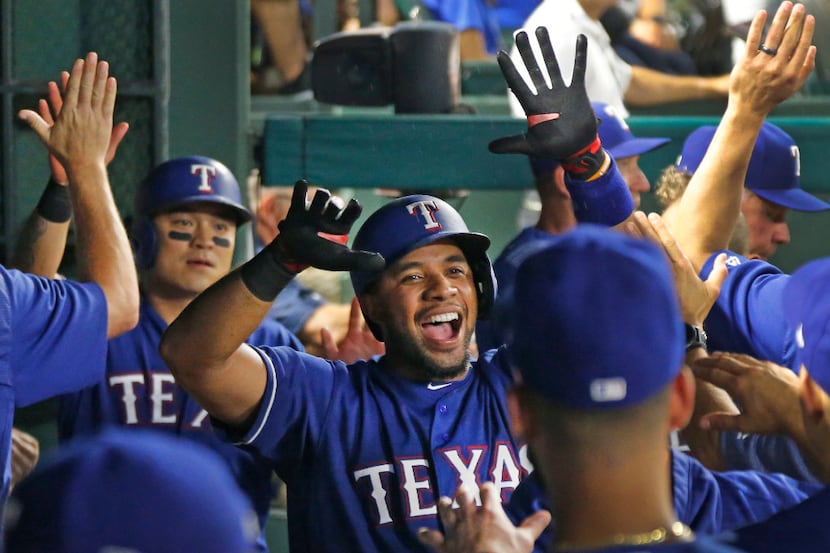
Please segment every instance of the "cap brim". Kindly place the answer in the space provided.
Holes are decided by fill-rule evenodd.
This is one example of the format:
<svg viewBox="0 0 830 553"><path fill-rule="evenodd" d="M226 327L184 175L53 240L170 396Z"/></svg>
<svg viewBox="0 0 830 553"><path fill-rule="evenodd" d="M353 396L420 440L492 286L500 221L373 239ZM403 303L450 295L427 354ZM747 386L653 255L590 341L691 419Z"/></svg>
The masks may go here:
<svg viewBox="0 0 830 553"><path fill-rule="evenodd" d="M749 188L758 196L771 202L793 210L805 212L814 212L830 210L830 204L829 204L799 188L783 189L759 189Z"/></svg>
<svg viewBox="0 0 830 553"><path fill-rule="evenodd" d="M615 159L617 159L639 155L652 151L661 147L670 142L670 138L635 138L607 149Z"/></svg>

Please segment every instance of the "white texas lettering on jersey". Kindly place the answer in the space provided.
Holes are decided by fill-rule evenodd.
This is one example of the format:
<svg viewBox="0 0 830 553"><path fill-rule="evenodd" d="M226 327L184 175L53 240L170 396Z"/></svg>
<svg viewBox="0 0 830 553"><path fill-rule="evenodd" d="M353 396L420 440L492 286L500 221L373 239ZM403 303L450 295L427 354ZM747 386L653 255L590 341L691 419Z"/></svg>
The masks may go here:
<svg viewBox="0 0 830 553"><path fill-rule="evenodd" d="M147 387L146 376L142 373L129 373L109 376L108 381L111 388L120 391L121 400L124 410L124 424L131 425L146 425L150 424L171 425L178 423L178 407L175 393L176 385L173 375L168 373L150 373L149 399L151 407L149 417L142 418L138 408L139 400L138 386ZM187 426L194 428L201 428L208 415L204 409L200 409L198 413Z"/></svg>
<svg viewBox="0 0 830 553"><path fill-rule="evenodd" d="M192 164L190 170L192 175L198 175L200 178L200 184L198 188L199 192L204 193L214 193L211 184L211 179L216 176L217 171L214 166L206 164Z"/></svg>
<svg viewBox="0 0 830 553"><path fill-rule="evenodd" d="M436 219L434 213L440 209L434 200L422 200L417 202L410 203L406 207L410 215L423 217L424 221L424 228L428 230L438 230L442 228L441 224Z"/></svg>
<svg viewBox="0 0 830 553"><path fill-rule="evenodd" d="M430 463L428 459L414 457L396 458L395 463L382 463L362 467L352 472L356 484L366 478L370 492L369 497L379 525L393 524L392 512L388 500L391 486L398 486L403 493L407 519L437 515L434 490L429 471ZM474 493L476 505L481 505L478 488L488 478L501 493L501 501L506 501L510 494L520 483L523 468L526 473L531 471L517 460L511 444L504 442L494 445L493 462L486 475L480 475L478 470L490 447L486 446L444 449L436 452L456 474L457 487L464 486ZM522 446L519 453L521 458L526 446ZM399 483L395 482L393 475L397 475Z"/></svg>
<svg viewBox="0 0 830 553"><path fill-rule="evenodd" d="M459 487L465 487L469 490L474 493L475 502L477 506L481 505L480 495L478 489L479 484L477 474L477 469L483 454L488 449L485 447L467 448L470 452L466 464L461 457L460 448L456 448L438 451L448 460L450 464L458 473ZM455 502L453 506L458 506Z"/></svg>

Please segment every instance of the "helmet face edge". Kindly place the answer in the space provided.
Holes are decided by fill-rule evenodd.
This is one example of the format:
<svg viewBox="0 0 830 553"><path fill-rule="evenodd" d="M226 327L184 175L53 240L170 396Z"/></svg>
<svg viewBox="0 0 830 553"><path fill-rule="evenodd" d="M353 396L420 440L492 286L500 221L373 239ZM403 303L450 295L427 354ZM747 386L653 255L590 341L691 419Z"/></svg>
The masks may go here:
<svg viewBox="0 0 830 553"><path fill-rule="evenodd" d="M133 221L130 234L138 267L143 269L150 268L154 264L158 246L158 238L153 220L156 215L171 210L175 207L197 203L210 203L227 207L238 225L250 221L252 217L250 210L243 204L239 185L235 177L225 165L214 159L202 156L185 156L168 160L155 167L139 184L134 198Z"/></svg>
<svg viewBox="0 0 830 553"><path fill-rule="evenodd" d="M353 249L377 252L384 256L388 267L412 251L443 239L452 240L462 251L471 268L477 293L479 318L486 317L494 300L496 285L487 251L491 241L486 235L470 231L460 214L448 203L438 198L421 194L401 197L386 204L373 213L360 228L353 243ZM350 275L355 293L358 297L369 288L381 275L382 271L370 272L352 271ZM367 320L372 331L378 336L375 324Z"/></svg>

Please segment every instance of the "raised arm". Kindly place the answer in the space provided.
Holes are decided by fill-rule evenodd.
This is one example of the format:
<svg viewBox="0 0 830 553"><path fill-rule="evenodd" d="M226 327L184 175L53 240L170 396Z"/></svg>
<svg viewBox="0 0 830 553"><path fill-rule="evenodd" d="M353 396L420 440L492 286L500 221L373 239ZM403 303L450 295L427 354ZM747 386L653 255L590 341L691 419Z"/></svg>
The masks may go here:
<svg viewBox="0 0 830 553"><path fill-rule="evenodd" d="M58 271L64 252L69 229L72 209L68 186L69 182L66 171L54 154L49 153L50 178L37 205L24 224L17 241L11 266L22 271L50 278L54 277ZM62 106L62 96L57 84L52 80L48 84L48 100L40 99L38 106L39 114L50 127L54 125L52 113L59 114ZM129 127L126 122L114 125L106 158L107 164L112 160L118 147ZM66 89L69 73L65 71L61 73L62 89Z"/></svg>
<svg viewBox="0 0 830 553"><path fill-rule="evenodd" d="M108 304L108 337L116 336L134 327L137 322L139 301L137 277L127 235L114 202L106 169L106 157L113 129L113 114L117 88L116 80L109 76L108 62L98 60L97 53L89 53L85 60L76 60L69 77L60 113L52 127L34 110L22 110L19 116L29 124L66 171L72 208L76 221L79 280L96 282L101 286Z"/></svg>
<svg viewBox="0 0 830 553"><path fill-rule="evenodd" d="M256 352L242 343L263 320L276 296L298 272L309 266L330 270L375 270L384 263L378 254L358 252L319 236L318 231L337 236L347 234L362 210L354 199L342 210L326 190L318 189L310 205L306 200L307 182L299 181L295 186L291 207L286 217L280 224L280 234L256 256L199 295L166 330L160 345L160 353L179 383L215 418L232 427L244 427L251 419L265 390L266 378L264 363Z"/></svg>
<svg viewBox="0 0 830 553"><path fill-rule="evenodd" d="M760 11L753 20L747 37L745 55L735 66L731 74L727 107L705 156L677 206L671 230L681 248L699 270L713 252L726 248L737 221L745 176L754 145L764 119L773 108L801 88L815 65L815 47L811 45L815 24L814 16L806 15L804 6L787 1L781 4L763 41L763 46L772 51L773 55L761 49L763 28L767 18L766 11Z"/></svg>
<svg viewBox="0 0 830 553"><path fill-rule="evenodd" d="M564 83L556 56L546 27L538 27L535 32L545 70L552 84L548 86L525 30L517 33L515 41L531 83L525 81L507 53L501 50L498 55L498 61L508 86L520 103L527 117L528 129L526 133L501 138L491 142L488 147L492 153L519 153L560 162L566 173L566 185L572 200L576 217L579 221L613 225L623 222L633 211L633 200L610 155L602 148L595 114L588 98L584 83L587 59L587 38L581 34L576 39L574 66L570 86Z"/></svg>

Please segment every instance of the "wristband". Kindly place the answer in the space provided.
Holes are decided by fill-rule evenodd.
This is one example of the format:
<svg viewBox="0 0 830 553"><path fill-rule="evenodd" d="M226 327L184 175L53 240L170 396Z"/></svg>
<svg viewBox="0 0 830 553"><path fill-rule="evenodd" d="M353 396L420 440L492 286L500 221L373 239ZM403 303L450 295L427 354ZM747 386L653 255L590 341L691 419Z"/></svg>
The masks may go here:
<svg viewBox="0 0 830 553"><path fill-rule="evenodd" d="M50 177L46 187L41 196L35 210L39 216L48 221L55 223L65 223L70 220L72 212L71 200L69 194L68 187L60 184Z"/></svg>
<svg viewBox="0 0 830 553"><path fill-rule="evenodd" d="M250 292L261 301L273 302L279 293L296 274L287 268L283 261L283 257L277 245L272 242L241 267L240 272L241 279Z"/></svg>
<svg viewBox="0 0 830 553"><path fill-rule="evenodd" d="M609 226L618 224L626 219L634 210L634 204L631 194L612 157L608 155L610 161L607 171L601 176L590 182L573 177L570 173L565 173L565 183L571 198L576 218L581 223L594 223Z"/></svg>

